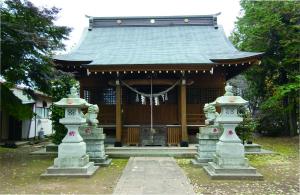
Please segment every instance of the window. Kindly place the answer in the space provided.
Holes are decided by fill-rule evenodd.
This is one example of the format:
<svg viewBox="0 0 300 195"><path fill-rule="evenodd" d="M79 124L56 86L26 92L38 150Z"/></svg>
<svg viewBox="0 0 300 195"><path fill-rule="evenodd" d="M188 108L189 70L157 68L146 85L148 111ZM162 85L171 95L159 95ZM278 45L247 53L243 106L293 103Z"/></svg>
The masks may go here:
<svg viewBox="0 0 300 195"><path fill-rule="evenodd" d="M42 118L49 118L49 108L40 107L36 107L35 114L36 112L37 117Z"/></svg>
<svg viewBox="0 0 300 195"><path fill-rule="evenodd" d="M91 100L90 96L91 98L90 91L88 90L83 90L83 97L89 104Z"/></svg>
<svg viewBox="0 0 300 195"><path fill-rule="evenodd" d="M108 105L112 105L116 104L116 93L114 89L112 88L108 88L103 90L101 101L102 100L101 102L104 104Z"/></svg>
<svg viewBox="0 0 300 195"><path fill-rule="evenodd" d="M190 104L203 104L212 102L218 97L223 95L222 93L222 89L220 88L188 88L187 91L187 103Z"/></svg>
<svg viewBox="0 0 300 195"><path fill-rule="evenodd" d="M95 104L113 105L116 104L116 95L115 88L88 88L83 90L83 97L88 103Z"/></svg>

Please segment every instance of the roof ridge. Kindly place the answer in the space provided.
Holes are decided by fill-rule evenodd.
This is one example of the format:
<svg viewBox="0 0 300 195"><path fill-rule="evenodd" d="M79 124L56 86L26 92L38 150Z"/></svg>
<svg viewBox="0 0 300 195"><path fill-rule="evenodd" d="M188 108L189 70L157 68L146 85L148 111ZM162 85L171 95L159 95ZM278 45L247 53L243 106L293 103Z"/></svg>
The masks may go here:
<svg viewBox="0 0 300 195"><path fill-rule="evenodd" d="M155 18L155 19L160 18L184 18L189 17L189 18L206 17L216 17L220 15L222 13L220 12L214 14L196 15L175 15L157 16L92 16L84 15L88 18L101 19L135 19L135 18L139 19L143 19L148 18L148 19Z"/></svg>
<svg viewBox="0 0 300 195"><path fill-rule="evenodd" d="M133 27L142 26L174 26L183 25L187 26L191 25L204 26L212 26L217 27L217 16L221 14L220 13L209 15L193 15L171 16L127 16L105 17L97 17L85 16L89 18L89 30L92 30L93 28L110 27L124 27L124 26L128 27L135 26Z"/></svg>

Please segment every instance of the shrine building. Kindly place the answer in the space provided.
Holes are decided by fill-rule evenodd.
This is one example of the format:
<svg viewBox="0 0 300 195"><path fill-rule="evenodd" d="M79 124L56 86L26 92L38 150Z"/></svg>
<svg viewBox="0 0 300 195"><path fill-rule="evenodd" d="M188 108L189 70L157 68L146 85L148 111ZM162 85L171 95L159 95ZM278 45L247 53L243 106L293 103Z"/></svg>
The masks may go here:
<svg viewBox="0 0 300 195"><path fill-rule="evenodd" d="M259 63L262 53L238 51L232 44L225 35L222 26L217 24L217 14L213 15L145 17L89 17L89 26L84 32L80 41L75 49L67 54L54 57L54 61L59 69L74 73L80 84L80 95L90 103L98 105L100 109L99 116L99 123L108 137L112 138L115 146L132 145L152 146L177 145L186 146L194 140L199 127L204 125L205 117L203 111L204 104L214 101L218 97L223 95L226 81L250 67Z"/></svg>

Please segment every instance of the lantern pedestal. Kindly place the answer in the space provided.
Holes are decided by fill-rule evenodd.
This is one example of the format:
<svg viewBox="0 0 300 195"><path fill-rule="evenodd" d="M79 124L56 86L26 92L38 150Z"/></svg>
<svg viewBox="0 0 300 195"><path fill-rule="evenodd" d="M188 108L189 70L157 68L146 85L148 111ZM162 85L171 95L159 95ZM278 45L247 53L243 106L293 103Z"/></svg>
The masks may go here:
<svg viewBox="0 0 300 195"><path fill-rule="evenodd" d="M220 131L219 127L215 126L208 126L206 127L200 127L199 133L197 135L198 143L197 150L197 154L195 155L195 159L192 159L191 162L193 165L200 166L204 166L208 164L208 162L214 161L213 160L213 155L215 154L216 150L216 145L219 140L220 135Z"/></svg>
<svg viewBox="0 0 300 195"><path fill-rule="evenodd" d="M95 163L95 165L104 166L109 166L111 163L112 159L108 158L108 155L105 154L105 149L104 145L105 135L103 132L103 128L97 128L97 126L93 126L86 125L82 126L81 126L79 130L80 134L83 138L84 142L85 142L87 147L86 151L89 156L90 160L91 161Z"/></svg>
<svg viewBox="0 0 300 195"><path fill-rule="evenodd" d="M216 152L213 156L213 162L208 162L208 166L204 166L204 169L212 179L245 179L262 180L263 176L259 173L253 167L249 166L247 157L245 159L245 154L244 147L236 134L234 130L236 124L232 124L228 125L223 124L224 131L219 141L216 146Z"/></svg>
<svg viewBox="0 0 300 195"><path fill-rule="evenodd" d="M94 166L94 162L89 162L89 157L86 153L86 144L83 140L75 126L79 125L66 125L68 132L66 136L61 143L58 148L58 157L54 161L54 165L48 168L45 173L40 176L68 176L85 177L89 177L94 174L99 167L98 166Z"/></svg>

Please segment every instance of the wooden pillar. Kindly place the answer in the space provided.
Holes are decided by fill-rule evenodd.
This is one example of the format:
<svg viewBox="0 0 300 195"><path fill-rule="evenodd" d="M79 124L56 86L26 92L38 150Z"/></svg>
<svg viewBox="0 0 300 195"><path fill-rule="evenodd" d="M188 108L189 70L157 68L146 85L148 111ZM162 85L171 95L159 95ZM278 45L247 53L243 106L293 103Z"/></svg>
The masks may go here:
<svg viewBox="0 0 300 195"><path fill-rule="evenodd" d="M116 138L115 147L121 147L122 145L121 139L122 137L122 127L121 110L121 95L122 95L120 82L118 79L116 82Z"/></svg>
<svg viewBox="0 0 300 195"><path fill-rule="evenodd" d="M177 93L178 97L178 113L177 118L178 116L178 122L180 126L181 124L181 88L179 84L178 91L178 95Z"/></svg>
<svg viewBox="0 0 300 195"><path fill-rule="evenodd" d="M181 119L182 137L181 146L186 147L188 146L188 141L187 126L186 109L186 80L184 79L182 79L180 87L180 101Z"/></svg>

